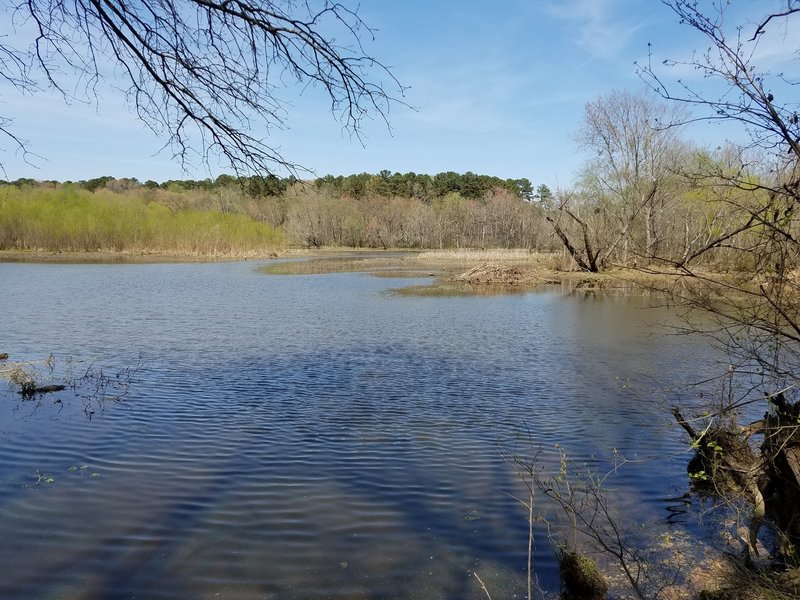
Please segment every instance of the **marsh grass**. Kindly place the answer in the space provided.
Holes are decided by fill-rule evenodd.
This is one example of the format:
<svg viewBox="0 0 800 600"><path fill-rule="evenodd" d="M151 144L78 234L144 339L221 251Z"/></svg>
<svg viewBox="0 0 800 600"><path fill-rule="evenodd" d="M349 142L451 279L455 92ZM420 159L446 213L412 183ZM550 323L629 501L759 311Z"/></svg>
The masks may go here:
<svg viewBox="0 0 800 600"><path fill-rule="evenodd" d="M524 288L500 285L491 285L477 286L464 283L449 281L441 281L427 285L421 285L407 286L390 290L389 293L393 295L411 297L460 297L493 296L520 294L528 292L531 288Z"/></svg>
<svg viewBox="0 0 800 600"><path fill-rule="evenodd" d="M283 244L284 237L281 231L243 215L191 210L172 210L165 206L103 190L94 193L75 187L65 186L55 189L0 186L0 250L48 251L57 252L123 252L160 253L212 256L266 254Z"/></svg>
<svg viewBox="0 0 800 600"><path fill-rule="evenodd" d="M455 249L453 250L432 250L421 252L415 256L414 260L421 264L442 264L451 270L465 266L486 263L523 267L537 271L544 271L570 273L575 271L574 261L563 252L537 252L525 249Z"/></svg>
<svg viewBox="0 0 800 600"><path fill-rule="evenodd" d="M64 385L54 383L54 376L55 360L52 354L46 359L38 361L6 362L0 363L0 379L8 381L18 392L23 398L30 398L38 393L45 393L53 391L60 391L64 389Z"/></svg>
<svg viewBox="0 0 800 600"><path fill-rule="evenodd" d="M335 258L328 257L324 258L314 258L306 260L272 263L264 266L259 271L274 275L299 275L356 272L369 272L374 269L390 264L388 259L384 261L377 259L368 259L352 257L341 257Z"/></svg>
<svg viewBox="0 0 800 600"><path fill-rule="evenodd" d="M395 278L431 277L443 274L440 269L432 269L422 264L413 255L366 256L360 253L346 255L315 257L306 260L279 262L272 263L259 268L261 272L272 275L302 275L361 272L380 277Z"/></svg>
<svg viewBox="0 0 800 600"><path fill-rule="evenodd" d="M537 253L522 249L501 249L479 250L459 249L457 250L433 250L421 252L411 252L386 256L365 256L359 253L335 256L315 257L302 261L277 263L264 267L263 271L270 274L318 274L342 272L369 272L377 275L396 276L423 276L450 275L463 272L466 266L489 262L505 264L523 265L533 268L557 270L559 254Z"/></svg>
<svg viewBox="0 0 800 600"><path fill-rule="evenodd" d="M488 296L521 293L546 285L561 285L563 293L613 291L616 280L607 277L560 269L559 254L532 253L525 250L457 250L385 255L368 255L358 252L335 256L319 256L301 260L274 262L259 268L261 272L271 275L308 275L358 272L384 278L425 278L430 280L430 284L405 286L393 290L389 293L403 296L448 297L484 295ZM463 280L464 272L477 264L486 268L487 277L479 282ZM518 270L519 279L510 283L500 278L493 278L494 266L501 274L506 266Z"/></svg>
<svg viewBox="0 0 800 600"><path fill-rule="evenodd" d="M430 250L419 253L416 258L422 261L451 262L463 262L467 263L484 262L530 262L542 259L550 254L533 252L523 249L451 249L447 250Z"/></svg>

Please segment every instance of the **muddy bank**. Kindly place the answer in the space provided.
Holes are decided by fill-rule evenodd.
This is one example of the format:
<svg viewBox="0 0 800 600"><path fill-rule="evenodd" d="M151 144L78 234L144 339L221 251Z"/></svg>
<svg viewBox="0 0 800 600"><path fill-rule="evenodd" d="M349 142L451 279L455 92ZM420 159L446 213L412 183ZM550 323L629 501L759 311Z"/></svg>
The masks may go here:
<svg viewBox="0 0 800 600"><path fill-rule="evenodd" d="M109 251L103 250L88 252L54 251L40 250L36 251L26 250L0 250L0 262L55 263L99 263L180 263L219 262L245 260L266 260L280 258L347 258L361 257L377 253L375 249L322 248L315 249L277 247L261 252L222 252L210 254L185 252ZM410 254L409 250L389 250L382 253L391 256L399 253Z"/></svg>
<svg viewBox="0 0 800 600"><path fill-rule="evenodd" d="M281 248L264 253L206 255L202 254L127 252L106 252L0 251L0 262L62 263L67 264L124 264L220 262L245 260L270 261L260 269L269 275L300 275L357 272L388 278L427 278L431 283L403 288L400 292L406 295L479 295L521 292L547 285L561 285L588 292L655 287L654 282L664 283L665 276L654 276L635 270L619 269L597 274L578 271L558 253L547 254L518 249L504 250L462 250L420 251L397 249L390 250L326 248L318 249ZM292 258L304 260L271 261Z"/></svg>
<svg viewBox="0 0 800 600"><path fill-rule="evenodd" d="M318 254L301 261L280 261L262 266L261 271L271 275L301 275L358 272L381 277L404 278L430 278L430 283L399 288L396 292L401 295L434 296L487 295L523 292L550 285L566 286L570 291L582 291L587 293L644 290L664 284L666 277L647 274L639 271L619 269L602 273L588 273L563 267L561 256L536 253L519 250L492 250L488 251L442 251L373 253L363 252Z"/></svg>
<svg viewBox="0 0 800 600"><path fill-rule="evenodd" d="M183 263L220 262L240 260L277 258L279 253L273 252L266 254L219 254L211 255L197 254L163 253L111 252L106 251L88 252L17 251L16 251L2 250L0 254L0 262L35 263L89 264L164 263Z"/></svg>

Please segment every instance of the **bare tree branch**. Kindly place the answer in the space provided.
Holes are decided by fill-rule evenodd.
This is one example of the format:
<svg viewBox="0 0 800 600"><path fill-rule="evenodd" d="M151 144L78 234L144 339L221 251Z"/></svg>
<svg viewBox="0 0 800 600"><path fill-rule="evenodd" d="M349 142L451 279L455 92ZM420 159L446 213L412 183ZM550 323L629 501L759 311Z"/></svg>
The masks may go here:
<svg viewBox="0 0 800 600"><path fill-rule="evenodd" d="M96 98L99 82L121 83L137 116L157 135L164 135L176 158L185 166L197 158L206 163L214 156L220 156L238 173L269 173L279 168L294 172L300 167L267 142L271 129L287 129L289 122L282 90L320 88L327 97L332 115L359 140L366 119L378 118L386 121L392 104L402 104L403 88L385 65L368 54L361 41L374 35L354 9L330 0L295 2L288 0L157 0L19 0L11 12L14 21L36 32L27 50L0 44L0 74L22 91L34 92L46 87L57 90L67 99L73 98L74 80L79 80L83 97Z"/></svg>

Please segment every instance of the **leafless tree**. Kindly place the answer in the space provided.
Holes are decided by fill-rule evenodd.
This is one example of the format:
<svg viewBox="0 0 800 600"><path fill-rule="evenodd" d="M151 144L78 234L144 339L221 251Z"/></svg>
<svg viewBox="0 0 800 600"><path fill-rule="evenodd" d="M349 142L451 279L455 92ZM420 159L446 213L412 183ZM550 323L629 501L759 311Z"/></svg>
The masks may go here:
<svg viewBox="0 0 800 600"><path fill-rule="evenodd" d="M579 142L595 155L587 167L585 177L590 181L597 193L609 196L610 200L608 209L617 224L619 243L623 245L623 261L627 261L630 250L637 252L636 248L630 248L635 226L640 222L645 237L638 253L646 257L654 255L658 249L661 233L661 219L672 194L670 183L683 150L678 128L673 126L681 117L680 111L663 103L644 93L635 94L625 91L612 92L586 104L584 124L579 134Z"/></svg>
<svg viewBox="0 0 800 600"><path fill-rule="evenodd" d="M674 183L677 164L686 150L678 137L679 129L671 126L681 118L680 111L663 104L650 94L613 91L586 104L583 123L578 135L578 141L591 155L579 183L584 214L576 206L577 195L560 195L548 219L557 235L582 270L599 271L612 259L623 264L634 258L649 258L657 253L662 242L665 229L663 221L669 204L677 193Z"/></svg>
<svg viewBox="0 0 800 600"><path fill-rule="evenodd" d="M569 254L581 270L589 272L598 272L604 267L607 260L616 245L613 240L609 241L601 237L610 230L602 221L597 225L595 216L601 212L581 200L573 191L559 190L556 194L551 206L545 214L545 220L552 226L553 230Z"/></svg>
<svg viewBox="0 0 800 600"><path fill-rule="evenodd" d="M751 492L755 516L770 515L777 527L782 558L794 558L800 543L800 350L800 224L794 212L800 199L800 125L798 121L798 80L758 67L758 46L768 35L780 37L779 27L790 28L800 16L800 0L768 3L774 8L731 30L728 26L729 2L703 4L686 0L663 0L682 22L703 36L709 47L684 61L666 61L656 68L651 61L638 67L641 78L665 99L688 106L695 112L689 121L724 121L739 125L746 139L722 156L685 170L694 187L725 212L725 219L717 219L708 236L678 258L660 256L660 264L680 276L682 285L671 288L671 299L693 309L702 309L712 319L695 328L712 334L730 350L732 375L741 381L743 391L712 412L702 427L689 428L701 458L715 471L717 458L732 458L729 472L741 472L740 461L753 465L739 486ZM746 427L728 426L730 416L752 402L763 403L764 418ZM723 254L732 272L714 274L699 267L700 259ZM702 79L670 82L663 73L676 66L702 74ZM762 436L758 452L746 442L752 436ZM794 54L798 51L796 39L786 37ZM679 411L676 416L685 429L689 423Z"/></svg>
<svg viewBox="0 0 800 600"><path fill-rule="evenodd" d="M365 51L362 41L373 33L352 7L328 0L17 0L4 10L17 33L0 38L0 75L20 93L35 93L51 88L59 91L67 100L76 94L95 100L101 81L121 85L138 117L158 136L164 136L176 159L184 165L218 155L238 173L253 172L261 175L282 168L292 171L299 166L268 143L269 130L287 127L286 99L280 93L289 86L321 88L328 97L330 110L346 130L358 135L366 118L385 118L392 104L402 96L403 89L388 69ZM8 115L0 118L0 133L25 153L26 142L11 129Z"/></svg>

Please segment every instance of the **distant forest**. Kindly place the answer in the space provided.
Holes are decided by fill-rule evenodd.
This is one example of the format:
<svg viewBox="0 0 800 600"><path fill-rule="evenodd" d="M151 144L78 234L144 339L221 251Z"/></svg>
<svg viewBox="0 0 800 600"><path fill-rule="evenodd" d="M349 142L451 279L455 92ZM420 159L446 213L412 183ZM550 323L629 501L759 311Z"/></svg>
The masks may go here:
<svg viewBox="0 0 800 600"><path fill-rule="evenodd" d="M540 248L551 240L540 205L552 197L546 185L533 186L529 179L506 179L472 173L445 172L434 175L382 171L377 174L364 173L347 176L327 176L308 181L272 176L239 178L227 175L201 180L140 181L134 178L102 177L74 182L40 181L24 179L0 183L0 249L71 251L155 251L217 254L258 252L284 244L307 247L334 246L388 248L518 247ZM242 223L236 222L234 235L232 218L245 219L257 225L244 236ZM180 233L180 242L163 229L167 226ZM168 209L168 215L159 213L159 206Z"/></svg>
<svg viewBox="0 0 800 600"><path fill-rule="evenodd" d="M470 199L484 198L491 190L502 189L530 201L535 194L532 184L528 178L508 179L468 172L461 174L454 172L444 172L434 175L392 172L384 170L377 174L364 173L345 176L329 175L305 182L313 184L318 190L325 189L337 195L360 199L370 195L389 197L406 197L429 201L453 192ZM301 181L293 176L281 178L274 175L245 177L240 178L224 174L215 179L191 180L168 180L161 183L151 180L141 182L136 178L117 178L106 176L85 180L62 182L66 185L74 185L92 192L105 187L119 191L126 191L140 187L173 191L211 191L238 185L250 197L282 195L291 186ZM41 181L28 178L22 178L12 181L0 180L0 184L12 185L18 187L29 186L53 187L63 184L59 181L47 180ZM547 186L539 185L538 193L549 193Z"/></svg>

